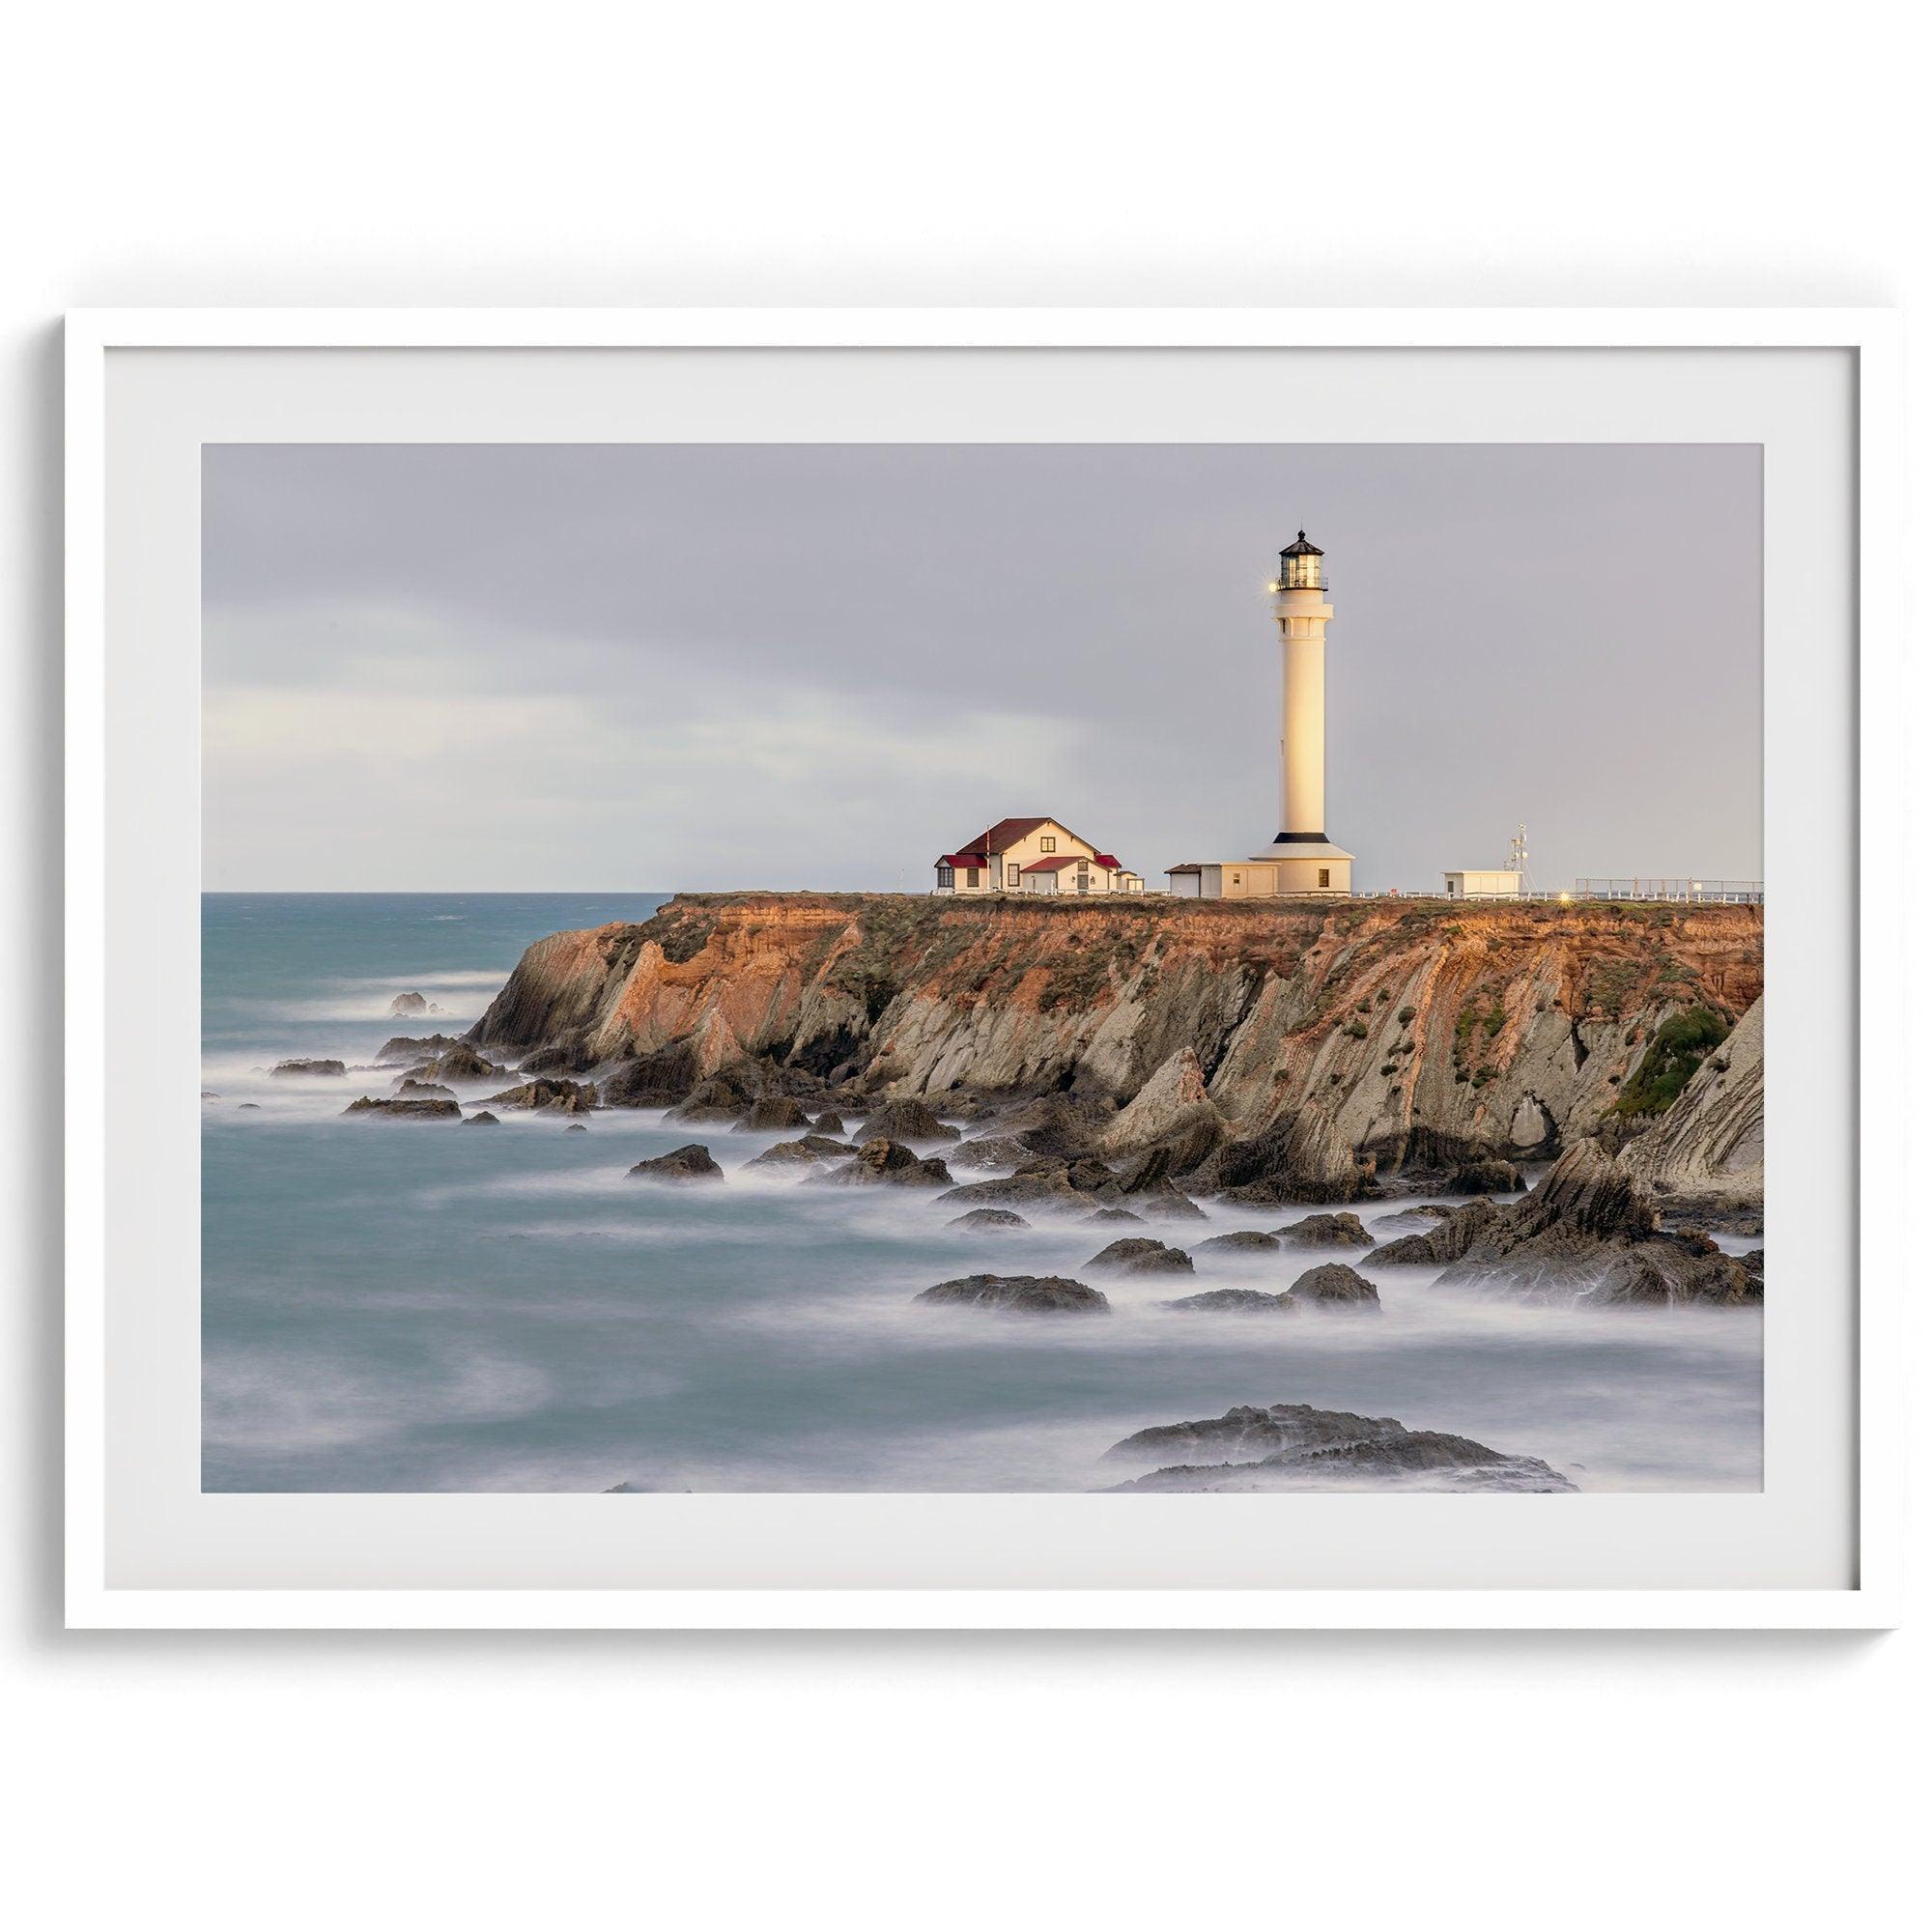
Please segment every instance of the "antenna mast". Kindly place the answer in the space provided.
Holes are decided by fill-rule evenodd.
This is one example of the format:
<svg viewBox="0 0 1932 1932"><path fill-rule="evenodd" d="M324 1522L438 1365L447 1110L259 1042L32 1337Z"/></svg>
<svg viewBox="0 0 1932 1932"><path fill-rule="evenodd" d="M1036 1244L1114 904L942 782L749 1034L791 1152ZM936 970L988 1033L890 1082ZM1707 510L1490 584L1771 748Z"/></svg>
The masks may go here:
<svg viewBox="0 0 1932 1932"><path fill-rule="evenodd" d="M1520 822L1517 832L1511 841L1507 869L1522 876L1522 886L1518 890L1526 891L1529 886L1528 851L1526 836L1526 825Z"/></svg>

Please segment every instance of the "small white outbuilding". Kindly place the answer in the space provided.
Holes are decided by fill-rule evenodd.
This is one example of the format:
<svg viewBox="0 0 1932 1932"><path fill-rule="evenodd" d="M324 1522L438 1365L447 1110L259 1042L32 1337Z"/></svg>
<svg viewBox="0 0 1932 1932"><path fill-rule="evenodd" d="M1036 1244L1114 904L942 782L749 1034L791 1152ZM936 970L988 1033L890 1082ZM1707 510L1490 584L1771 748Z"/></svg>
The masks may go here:
<svg viewBox="0 0 1932 1932"><path fill-rule="evenodd" d="M1451 870L1444 873L1446 895L1453 898L1485 898L1521 895L1523 888L1523 874L1519 870L1503 868L1492 870Z"/></svg>

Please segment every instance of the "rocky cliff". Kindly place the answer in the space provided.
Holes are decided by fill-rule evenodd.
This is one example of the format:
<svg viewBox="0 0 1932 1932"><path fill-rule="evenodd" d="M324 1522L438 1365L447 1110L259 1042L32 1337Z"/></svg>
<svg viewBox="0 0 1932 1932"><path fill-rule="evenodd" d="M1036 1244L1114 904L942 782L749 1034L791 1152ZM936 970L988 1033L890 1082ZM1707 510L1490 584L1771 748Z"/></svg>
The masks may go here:
<svg viewBox="0 0 1932 1932"><path fill-rule="evenodd" d="M1064 1094L1094 1114L1108 1153L1183 1145L1182 1173L1213 1156L1224 1187L1267 1171L1271 1142L1294 1138L1302 1163L1385 1172L1493 1153L1547 1154L1604 1124L1662 1022L1697 1006L1735 1021L1763 990L1760 908L1375 900L1302 903L1118 899L1080 902L751 894L679 896L647 923L555 934L531 947L469 1037L538 1071L595 1073L607 1103L668 1104L720 1077L739 1090L923 1097L960 1113L995 1100Z"/></svg>
<svg viewBox="0 0 1932 1932"><path fill-rule="evenodd" d="M1726 1038L1702 1062L1682 1094L1655 1128L1624 1149L1618 1162L1670 1205L1714 1213L1734 1212L1762 1205L1764 1177L1763 1001L1759 1000L1745 1013Z"/></svg>

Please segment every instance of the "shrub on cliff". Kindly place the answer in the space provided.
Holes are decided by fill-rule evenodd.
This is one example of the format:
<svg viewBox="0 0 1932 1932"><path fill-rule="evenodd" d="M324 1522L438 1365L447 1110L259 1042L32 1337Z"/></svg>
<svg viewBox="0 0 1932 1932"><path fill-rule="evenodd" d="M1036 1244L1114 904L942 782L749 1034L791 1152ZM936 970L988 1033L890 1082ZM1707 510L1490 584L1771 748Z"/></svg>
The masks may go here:
<svg viewBox="0 0 1932 1932"><path fill-rule="evenodd" d="M1625 1085L1614 1111L1623 1116L1651 1115L1664 1112L1675 1101L1706 1056L1728 1036L1730 1028L1721 1016L1707 1007L1697 1006L1672 1016L1659 1027L1639 1065Z"/></svg>

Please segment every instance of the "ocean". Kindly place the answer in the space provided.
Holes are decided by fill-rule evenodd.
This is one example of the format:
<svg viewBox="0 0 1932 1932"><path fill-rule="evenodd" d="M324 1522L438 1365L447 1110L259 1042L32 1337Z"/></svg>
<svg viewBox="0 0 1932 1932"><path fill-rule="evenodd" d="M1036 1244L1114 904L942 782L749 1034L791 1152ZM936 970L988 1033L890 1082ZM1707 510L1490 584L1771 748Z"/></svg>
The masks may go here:
<svg viewBox="0 0 1932 1932"><path fill-rule="evenodd" d="M925 1286L980 1271L1072 1274L1122 1229L1042 1219L1028 1231L967 1233L923 1190L819 1187L745 1163L782 1135L690 1125L648 1111L596 1112L573 1134L559 1117L500 1110L497 1128L343 1117L355 1096L387 1094L399 1069L370 1065L388 1037L467 1030L530 942L558 929L646 918L667 895L207 895L203 908L203 1484L221 1492L1090 1490L1121 1478L1102 1453L1131 1432L1251 1404L1310 1403L1473 1437L1503 1453L1542 1458L1581 1490L1755 1491L1762 1482L1762 1316L1755 1310L1585 1310L1434 1288L1429 1269L1366 1269L1383 1296L1380 1316L1283 1319L1171 1312L1160 1302L1220 1286L1281 1288L1318 1256L1198 1263L1194 1277L1093 1278L1114 1304L1109 1316L1027 1318L913 1304ZM634 1162L700 1140L726 1170L725 1185L678 1191L629 1179ZM1271 1228L1312 1210L1208 1208L1208 1222L1149 1230L1183 1246L1236 1228ZM273 1078L268 1069L295 1056L343 1059L343 1077ZM391 1000L420 991L440 1013L394 1019ZM1395 1195L1358 1208L1369 1222L1422 1197Z"/></svg>

